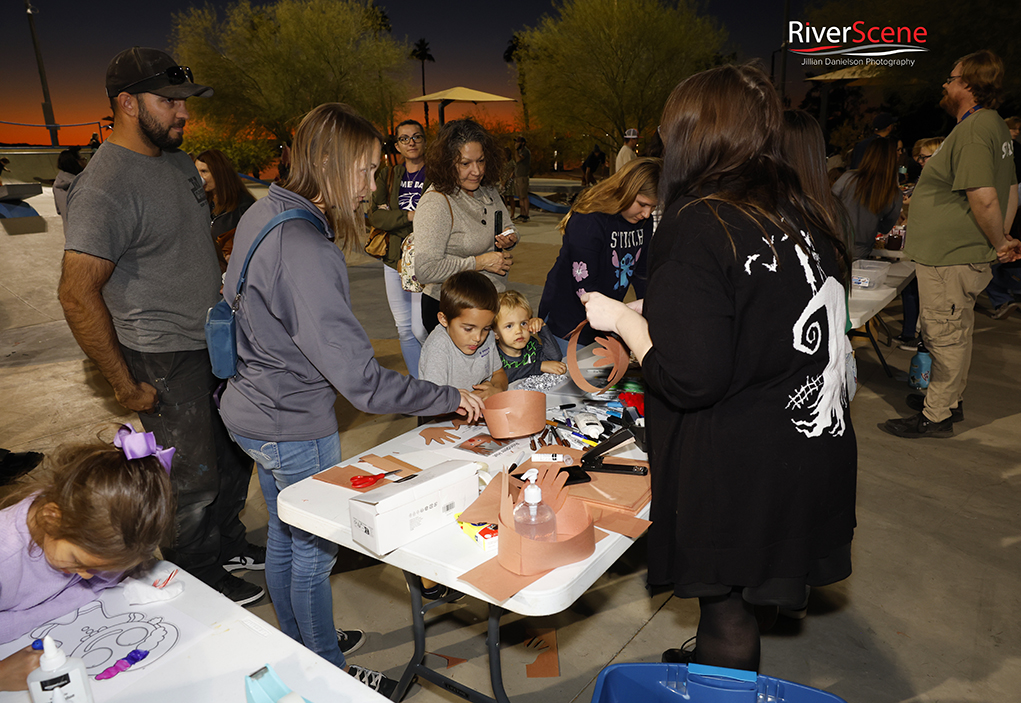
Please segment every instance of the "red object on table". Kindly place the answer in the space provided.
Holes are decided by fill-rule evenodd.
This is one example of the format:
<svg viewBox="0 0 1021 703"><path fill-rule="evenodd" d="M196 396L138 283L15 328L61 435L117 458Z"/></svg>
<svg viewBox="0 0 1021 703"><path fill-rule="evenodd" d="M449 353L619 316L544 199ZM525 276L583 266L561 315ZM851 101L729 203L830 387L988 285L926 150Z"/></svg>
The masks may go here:
<svg viewBox="0 0 1021 703"><path fill-rule="evenodd" d="M640 415L644 417L644 393L626 392L624 393L620 393L618 399L621 403L627 406L636 408Z"/></svg>
<svg viewBox="0 0 1021 703"><path fill-rule="evenodd" d="M375 484L385 477L400 471L400 469L374 475L364 475L350 477L351 485L355 488L366 488Z"/></svg>

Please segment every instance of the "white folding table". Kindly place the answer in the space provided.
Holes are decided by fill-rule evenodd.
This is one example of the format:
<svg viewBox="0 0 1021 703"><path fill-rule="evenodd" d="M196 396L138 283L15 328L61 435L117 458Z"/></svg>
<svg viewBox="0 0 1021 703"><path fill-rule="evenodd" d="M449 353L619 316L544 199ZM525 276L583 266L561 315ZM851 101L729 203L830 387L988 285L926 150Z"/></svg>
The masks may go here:
<svg viewBox="0 0 1021 703"><path fill-rule="evenodd" d="M586 560L556 569L507 600L499 602L460 579L460 575L496 556L491 552L485 552L464 535L456 523L449 524L385 555L374 554L353 540L346 503L354 492L341 487L310 478L286 488L278 496L278 514L284 522L403 570L410 589L415 649L392 698L398 702L409 687L414 676L418 675L474 703L509 703L502 681L499 645L499 623L503 613L512 612L527 616L544 616L564 611L579 597L633 544L634 540L612 532L595 544L595 552ZM423 605L420 578L427 578L490 604L487 642L493 697L487 696L425 666L425 612L447 601L441 599ZM416 428L367 452L380 456L422 451L424 442ZM547 408L553 408L567 402L581 403L581 393L573 383L567 382L564 388L547 395ZM463 451L444 448L436 451L449 455L456 451L465 460L486 460ZM644 458L645 454L632 446L629 450L613 454L632 458ZM640 511L639 517L648 518L649 504ZM505 470L514 457L507 457L499 468ZM356 457L342 464L357 463Z"/></svg>

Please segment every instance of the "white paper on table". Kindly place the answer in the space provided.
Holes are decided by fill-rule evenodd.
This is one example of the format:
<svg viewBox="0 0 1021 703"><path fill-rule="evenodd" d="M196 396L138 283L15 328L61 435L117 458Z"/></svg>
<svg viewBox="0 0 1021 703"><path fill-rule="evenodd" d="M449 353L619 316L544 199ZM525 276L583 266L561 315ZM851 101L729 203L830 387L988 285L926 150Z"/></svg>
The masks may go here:
<svg viewBox="0 0 1021 703"><path fill-rule="evenodd" d="M171 601L151 603L141 606L130 606L124 598L122 586L102 591L97 599L66 615L39 626L23 637L0 646L0 660L49 633L67 656L82 659L86 667L94 699L98 703L108 700L136 681L142 674L164 666L178 654L213 631L175 607ZM93 678L135 649L148 650L149 656L112 678L98 681ZM27 695L8 698L8 694L0 693L0 701L28 700Z"/></svg>

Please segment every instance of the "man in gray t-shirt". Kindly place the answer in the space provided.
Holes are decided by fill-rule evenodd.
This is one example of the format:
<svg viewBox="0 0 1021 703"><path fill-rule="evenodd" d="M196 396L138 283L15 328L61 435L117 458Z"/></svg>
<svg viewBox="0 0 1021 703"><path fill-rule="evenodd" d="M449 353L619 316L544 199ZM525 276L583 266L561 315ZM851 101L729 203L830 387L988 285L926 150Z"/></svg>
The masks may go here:
<svg viewBox="0 0 1021 703"><path fill-rule="evenodd" d="M209 97L213 90L192 82L191 72L160 50L136 47L120 53L108 66L106 86L114 116L114 130L73 184L68 195L66 239L59 296L68 324L78 343L112 385L118 403L138 414L144 428L154 434L159 445L177 448L170 476L178 499L173 541L163 546L163 555L239 603L255 602L265 591L229 574L227 570L263 562L265 556L245 541L245 529L238 516L247 494L251 466L230 440L211 400L214 386L203 330L206 311L219 300L220 274L210 230L210 215L201 180L188 154L178 151L189 114L184 102L191 96Z"/></svg>

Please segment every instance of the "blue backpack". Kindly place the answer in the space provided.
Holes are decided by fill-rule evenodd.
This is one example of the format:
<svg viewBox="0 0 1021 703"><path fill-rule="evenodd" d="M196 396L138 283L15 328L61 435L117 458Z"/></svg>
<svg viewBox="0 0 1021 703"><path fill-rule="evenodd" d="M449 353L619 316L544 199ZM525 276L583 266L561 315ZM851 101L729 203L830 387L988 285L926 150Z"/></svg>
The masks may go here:
<svg viewBox="0 0 1021 703"><path fill-rule="evenodd" d="M237 351L235 315L239 306L249 264L255 250L267 235L271 231L286 221L294 219L303 219L313 223L321 233L326 234L321 221L309 211L302 209L290 209L278 214L270 220L255 239L244 261L237 285L237 291L232 304L222 300L208 310L205 325L205 333L213 374L219 379L229 379L237 374Z"/></svg>

